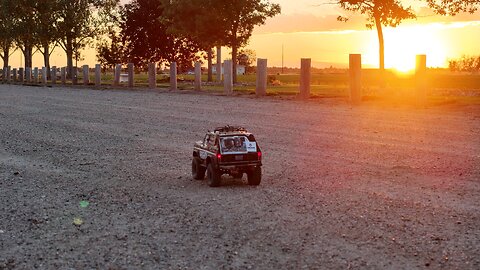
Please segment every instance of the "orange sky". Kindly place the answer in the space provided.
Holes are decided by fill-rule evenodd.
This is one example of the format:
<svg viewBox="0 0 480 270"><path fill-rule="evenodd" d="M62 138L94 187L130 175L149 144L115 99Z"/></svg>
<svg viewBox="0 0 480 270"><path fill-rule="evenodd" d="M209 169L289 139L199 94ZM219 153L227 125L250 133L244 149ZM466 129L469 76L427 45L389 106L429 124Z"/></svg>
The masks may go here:
<svg viewBox="0 0 480 270"><path fill-rule="evenodd" d="M269 66L281 66L282 52L282 45L284 49L284 66L298 67L300 63L300 58L312 58L313 65L318 67L333 66L342 67L347 65L349 53L361 53L363 65L367 67L378 67L378 43L376 31L365 29L365 18L359 14L347 13L336 5L329 4L330 0L273 0L282 6L282 14L274 18L267 20L267 24L256 28L247 48L255 50L258 57L269 59ZM460 14L454 17L437 16L425 7L418 5L419 1L405 0L406 5L413 4L418 16L416 20L404 21L398 28L385 28L386 67L407 70L413 68L416 54L427 54L427 65L433 67L446 67L448 59L459 57L464 54L471 55L480 55L480 11L473 14ZM52 65L61 66L67 64L62 50L57 48L52 57ZM90 49L84 52L85 60L77 64L81 65L85 64L94 65L96 60L94 50ZM10 60L12 66L18 66L23 62L22 57L19 53L15 53ZM34 66L42 66L43 61L39 52L34 58ZM350 20L345 23L336 21L338 15L349 16ZM224 58L230 57L224 51Z"/></svg>

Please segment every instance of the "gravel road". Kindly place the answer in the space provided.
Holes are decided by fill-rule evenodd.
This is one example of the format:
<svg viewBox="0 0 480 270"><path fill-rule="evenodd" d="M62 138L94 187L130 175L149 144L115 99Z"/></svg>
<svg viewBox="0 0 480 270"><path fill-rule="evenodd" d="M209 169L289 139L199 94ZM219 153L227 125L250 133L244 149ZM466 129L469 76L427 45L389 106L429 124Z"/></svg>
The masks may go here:
<svg viewBox="0 0 480 270"><path fill-rule="evenodd" d="M233 97L193 92L93 90L0 85L0 269L304 269L386 269L480 269L480 107L390 108L369 103L354 108L337 99L318 99L306 102L276 98ZM260 186L253 187L225 176L220 188L209 188L205 181L192 180L190 166L193 142L203 139L206 130L226 124L243 125L255 134L264 154L263 180Z"/></svg>

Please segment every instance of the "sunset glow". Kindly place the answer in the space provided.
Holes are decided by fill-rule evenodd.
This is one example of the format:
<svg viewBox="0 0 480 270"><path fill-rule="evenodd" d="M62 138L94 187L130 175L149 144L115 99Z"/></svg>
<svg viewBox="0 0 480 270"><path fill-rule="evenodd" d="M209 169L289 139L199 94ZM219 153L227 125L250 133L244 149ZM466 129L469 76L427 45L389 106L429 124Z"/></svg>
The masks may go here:
<svg viewBox="0 0 480 270"><path fill-rule="evenodd" d="M280 4L282 8L282 14L267 20L265 25L256 27L250 40L247 48L254 50L258 58L268 58L268 66L282 66L282 56L284 67L299 67L301 58L311 58L313 66L321 68L333 66L340 68L348 67L348 55L352 53L362 53L362 63L364 68L378 68L379 63L378 44L378 37L375 29L367 29L365 25L366 21L364 16L360 14L347 13L337 5L329 4L325 1L319 0L304 0L293 2L289 0L277 0L272 2ZM413 5L417 14L417 19L404 21L397 28L384 28L385 52L385 67L402 71L411 71L415 65L415 56L419 54L427 54L427 67L447 67L449 59L459 58L463 55L477 55L480 50L480 11L473 14L464 13L453 16L444 16L436 15L421 2L415 1L404 1L409 5ZM86 48L83 52L83 59L76 64L80 65L86 64L93 65L97 62L95 55L95 48ZM64 51L57 47L51 57L51 63L57 66L66 65ZM23 60L20 52L16 51L11 58L11 65L20 66ZM33 63L37 66L42 66L43 58L41 54L37 52L33 57ZM335 19L340 15L350 17L348 22L339 22ZM223 59L231 58L229 49L224 47ZM120 2L125 3L130 2L125 0Z"/></svg>

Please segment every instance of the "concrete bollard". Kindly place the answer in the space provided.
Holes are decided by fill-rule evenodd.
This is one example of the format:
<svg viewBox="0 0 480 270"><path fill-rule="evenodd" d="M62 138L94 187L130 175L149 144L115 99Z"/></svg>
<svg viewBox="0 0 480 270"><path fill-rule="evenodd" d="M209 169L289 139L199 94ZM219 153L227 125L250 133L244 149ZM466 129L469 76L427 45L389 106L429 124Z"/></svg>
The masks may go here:
<svg viewBox="0 0 480 270"><path fill-rule="evenodd" d="M300 83L299 81L300 86L299 93L300 91L299 97L302 99L306 99L310 98L311 80L311 59L307 58L303 58L304 59L301 59Z"/></svg>
<svg viewBox="0 0 480 270"><path fill-rule="evenodd" d="M78 82L78 70L76 66L73 67L72 81L72 85L76 85Z"/></svg>
<svg viewBox="0 0 480 270"><path fill-rule="evenodd" d="M101 66L100 64L96 64L95 67L95 85L96 87L100 87L101 85Z"/></svg>
<svg viewBox="0 0 480 270"><path fill-rule="evenodd" d="M13 73L12 76L13 83L16 83L17 81L17 69L15 68L13 68L12 73Z"/></svg>
<svg viewBox="0 0 480 270"><path fill-rule="evenodd" d="M36 84L38 84L39 71L38 67L35 67L33 71L33 82Z"/></svg>
<svg viewBox="0 0 480 270"><path fill-rule="evenodd" d="M217 46L216 50L217 52L217 56L216 73L216 80L219 84L222 80L222 65L221 46Z"/></svg>
<svg viewBox="0 0 480 270"><path fill-rule="evenodd" d="M56 85L57 81L57 68L56 66L52 66L50 76L51 74L51 83L52 85Z"/></svg>
<svg viewBox="0 0 480 270"><path fill-rule="evenodd" d="M176 62L172 62L170 65L170 90L177 90L177 64Z"/></svg>
<svg viewBox="0 0 480 270"><path fill-rule="evenodd" d="M149 63L148 70L148 74L149 88L153 88L152 89L156 88L156 64L154 63Z"/></svg>
<svg viewBox="0 0 480 270"><path fill-rule="evenodd" d="M127 67L128 71L128 86L129 88L133 88L134 86L134 64L132 63L128 63Z"/></svg>
<svg viewBox="0 0 480 270"><path fill-rule="evenodd" d="M121 64L117 64L115 67L114 74L114 80L113 85L115 86L119 86L120 82L120 77L122 65Z"/></svg>
<svg viewBox="0 0 480 270"><path fill-rule="evenodd" d="M426 96L428 85L427 79L426 76L426 55L417 55L416 58L415 82L416 89L416 93L417 101L418 105L425 105L426 101Z"/></svg>
<svg viewBox="0 0 480 270"><path fill-rule="evenodd" d="M90 83L89 76L89 66L87 65L83 65L83 85L86 86Z"/></svg>
<svg viewBox="0 0 480 270"><path fill-rule="evenodd" d="M349 57L349 71L350 93L350 101L354 104L359 104L361 101L362 95L361 88L361 54L350 54Z"/></svg>
<svg viewBox="0 0 480 270"><path fill-rule="evenodd" d="M22 84L24 83L24 68L19 68L19 80L17 80L21 83L19 84Z"/></svg>
<svg viewBox="0 0 480 270"><path fill-rule="evenodd" d="M266 95L267 87L267 59L259 59L261 58L257 59L257 66L256 87L256 95L259 96L264 96Z"/></svg>
<svg viewBox="0 0 480 270"><path fill-rule="evenodd" d="M194 87L196 91L200 91L201 89L201 74L202 76L201 64L200 62L196 62L195 65L195 87Z"/></svg>
<svg viewBox="0 0 480 270"><path fill-rule="evenodd" d="M66 85L66 67L61 67L61 72L60 70L61 76L61 83L62 85Z"/></svg>
<svg viewBox="0 0 480 270"><path fill-rule="evenodd" d="M42 74L41 79L42 77L41 83L44 85L48 84L47 83L47 71L46 67L42 67Z"/></svg>
<svg viewBox="0 0 480 270"><path fill-rule="evenodd" d="M27 83L31 83L32 79L31 81L32 77L32 71L31 67L26 67L25 70L25 75L26 79L25 77Z"/></svg>
<svg viewBox="0 0 480 270"><path fill-rule="evenodd" d="M6 81L7 83L11 83L11 66L9 66L7 67L7 71L6 74L7 72Z"/></svg>
<svg viewBox="0 0 480 270"><path fill-rule="evenodd" d="M233 83L232 64L232 60L225 60L223 65L224 67L224 94L229 95L233 94Z"/></svg>

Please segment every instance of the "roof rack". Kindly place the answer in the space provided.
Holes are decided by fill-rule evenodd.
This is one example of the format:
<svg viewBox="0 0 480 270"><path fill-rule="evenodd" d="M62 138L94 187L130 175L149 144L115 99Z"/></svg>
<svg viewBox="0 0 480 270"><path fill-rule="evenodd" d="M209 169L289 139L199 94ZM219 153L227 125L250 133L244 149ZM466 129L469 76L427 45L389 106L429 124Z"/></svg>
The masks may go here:
<svg viewBox="0 0 480 270"><path fill-rule="evenodd" d="M214 132L247 132L247 130L245 128L237 126L235 126L225 125L227 126L215 128Z"/></svg>

